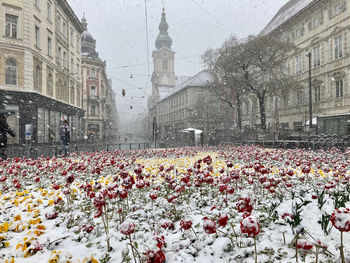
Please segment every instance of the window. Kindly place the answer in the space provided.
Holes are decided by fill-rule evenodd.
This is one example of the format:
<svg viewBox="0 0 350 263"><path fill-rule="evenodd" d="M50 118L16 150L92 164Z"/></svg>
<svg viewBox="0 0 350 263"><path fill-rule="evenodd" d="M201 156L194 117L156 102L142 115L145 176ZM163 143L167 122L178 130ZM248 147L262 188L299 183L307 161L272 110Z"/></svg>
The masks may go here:
<svg viewBox="0 0 350 263"><path fill-rule="evenodd" d="M286 95L284 96L283 97L283 105L284 109L287 109L289 105L288 104L288 96Z"/></svg>
<svg viewBox="0 0 350 263"><path fill-rule="evenodd" d="M35 0L34 3L35 7L39 8L40 2L39 4L39 0Z"/></svg>
<svg viewBox="0 0 350 263"><path fill-rule="evenodd" d="M80 38L77 34L77 39L76 40L77 46L76 47L78 52L80 52L80 47L81 49L80 44Z"/></svg>
<svg viewBox="0 0 350 263"><path fill-rule="evenodd" d="M49 1L47 4L47 18L50 22L52 19L52 5Z"/></svg>
<svg viewBox="0 0 350 263"><path fill-rule="evenodd" d="M91 77L95 78L96 76L96 71L93 67L91 70Z"/></svg>
<svg viewBox="0 0 350 263"><path fill-rule="evenodd" d="M74 33L73 29L71 29L70 36L70 42L72 47L74 47Z"/></svg>
<svg viewBox="0 0 350 263"><path fill-rule="evenodd" d="M95 105L91 105L90 108L90 115L92 116L96 116L96 106Z"/></svg>
<svg viewBox="0 0 350 263"><path fill-rule="evenodd" d="M72 57L71 59L71 66L70 64L71 73L75 73L74 70L74 61Z"/></svg>
<svg viewBox="0 0 350 263"><path fill-rule="evenodd" d="M296 74L298 74L302 73L302 59L301 55L297 55L299 56L296 56Z"/></svg>
<svg viewBox="0 0 350 263"><path fill-rule="evenodd" d="M317 28L320 24L320 18L318 17L316 18L314 18L312 22L312 28Z"/></svg>
<svg viewBox="0 0 350 263"><path fill-rule="evenodd" d="M51 73L49 73L47 79L47 94L50 96L54 95L53 94L53 77Z"/></svg>
<svg viewBox="0 0 350 263"><path fill-rule="evenodd" d="M63 51L63 66L67 68L67 55L66 51Z"/></svg>
<svg viewBox="0 0 350 263"><path fill-rule="evenodd" d="M336 97L338 98L343 97L343 80L338 80L335 82L336 92Z"/></svg>
<svg viewBox="0 0 350 263"><path fill-rule="evenodd" d="M71 86L70 91L70 103L73 104L74 104L75 100L75 91L74 86Z"/></svg>
<svg viewBox="0 0 350 263"><path fill-rule="evenodd" d="M338 15L343 11L342 6L342 5L343 4L339 3L334 6L333 7L333 11L332 9L333 16L337 16Z"/></svg>
<svg viewBox="0 0 350 263"><path fill-rule="evenodd" d="M316 102L320 102L320 86L316 86L314 89L315 102L318 103Z"/></svg>
<svg viewBox="0 0 350 263"><path fill-rule="evenodd" d="M62 65L62 52L61 47L58 47L58 64L61 65Z"/></svg>
<svg viewBox="0 0 350 263"><path fill-rule="evenodd" d="M302 28L298 28L295 32L295 37L297 38L302 36Z"/></svg>
<svg viewBox="0 0 350 263"><path fill-rule="evenodd" d="M341 58L343 55L343 48L342 39L342 35L340 35L334 38L334 45L335 59Z"/></svg>
<svg viewBox="0 0 350 263"><path fill-rule="evenodd" d="M168 69L168 61L167 60L163 60L163 63L162 68L166 70Z"/></svg>
<svg viewBox="0 0 350 263"><path fill-rule="evenodd" d="M57 17L57 26L59 31L61 32L62 30L61 16L59 14Z"/></svg>
<svg viewBox="0 0 350 263"><path fill-rule="evenodd" d="M48 50L48 56L52 56L52 40L49 36L48 38L48 48L47 46Z"/></svg>
<svg viewBox="0 0 350 263"><path fill-rule="evenodd" d="M40 47L40 29L36 24L35 26L35 45L36 47Z"/></svg>
<svg viewBox="0 0 350 263"><path fill-rule="evenodd" d="M8 58L6 61L5 65L6 77L6 84L9 85L17 85L17 63L16 59L12 58Z"/></svg>
<svg viewBox="0 0 350 263"><path fill-rule="evenodd" d="M303 99L304 95L303 91L298 91L297 94L297 105L302 105L303 103Z"/></svg>
<svg viewBox="0 0 350 263"><path fill-rule="evenodd" d="M8 37L13 38L17 38L18 24L18 16L13 15L9 14L6 14L5 31L5 36Z"/></svg>
<svg viewBox="0 0 350 263"><path fill-rule="evenodd" d="M36 90L40 90L40 68L38 65L35 70L35 78L34 89Z"/></svg>
<svg viewBox="0 0 350 263"><path fill-rule="evenodd" d="M315 102L320 102L321 100L321 88L320 86L316 86L314 90L315 96Z"/></svg>
<svg viewBox="0 0 350 263"><path fill-rule="evenodd" d="M96 96L97 92L96 94L96 86L91 86L90 89L90 95L92 96Z"/></svg>
<svg viewBox="0 0 350 263"><path fill-rule="evenodd" d="M318 46L314 48L313 51L313 66L315 67L320 65L321 63L320 48L320 46Z"/></svg>
<svg viewBox="0 0 350 263"><path fill-rule="evenodd" d="M62 30L61 34L62 33L65 38L67 37L67 23L64 21L63 20L62 26L63 26Z"/></svg>

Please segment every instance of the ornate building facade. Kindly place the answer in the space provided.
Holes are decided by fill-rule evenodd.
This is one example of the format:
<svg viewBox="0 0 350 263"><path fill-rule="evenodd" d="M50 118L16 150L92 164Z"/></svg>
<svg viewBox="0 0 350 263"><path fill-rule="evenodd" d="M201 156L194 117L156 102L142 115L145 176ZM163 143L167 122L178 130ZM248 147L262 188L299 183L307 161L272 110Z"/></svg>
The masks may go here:
<svg viewBox="0 0 350 263"><path fill-rule="evenodd" d="M272 127L274 123L278 123L280 128L288 128L292 130L301 130L310 124L309 115L309 59L305 54L311 54L312 100L313 125L316 121L316 117L332 116L350 113L350 107L350 43L350 0L292 0L282 7L260 34L265 35L271 35L292 43L296 46L289 54L289 58L285 63L287 72L293 77L295 84L292 88L286 89L282 88L275 94L268 94L266 99L267 117L267 123ZM243 120L245 125L250 126L259 125L257 101L253 98L246 98L243 104ZM350 123L345 123L340 126L332 125L336 127L326 132L333 134L344 133L338 128L350 131Z"/></svg>
<svg viewBox="0 0 350 263"><path fill-rule="evenodd" d="M10 143L25 143L25 126L31 125L31 139L33 143L43 143L52 141L50 133L56 133L54 141L59 141L58 130L61 121L65 119L69 120L72 130L72 140L78 140L82 138L82 122L83 112L81 103L80 54L80 36L83 31L83 27L66 0L2 0L0 6L0 108L13 111L15 113L7 119L17 135L15 139L10 139Z"/></svg>
<svg viewBox="0 0 350 263"><path fill-rule="evenodd" d="M114 141L117 139L118 128L117 123L117 111L115 99L115 95L112 89L112 81L107 77L106 70L106 61L102 61L96 51L96 41L88 31L86 18L83 16L82 23L84 30L81 40L82 74L83 102L82 106L85 112L84 119L85 130L89 139L92 139Z"/></svg>

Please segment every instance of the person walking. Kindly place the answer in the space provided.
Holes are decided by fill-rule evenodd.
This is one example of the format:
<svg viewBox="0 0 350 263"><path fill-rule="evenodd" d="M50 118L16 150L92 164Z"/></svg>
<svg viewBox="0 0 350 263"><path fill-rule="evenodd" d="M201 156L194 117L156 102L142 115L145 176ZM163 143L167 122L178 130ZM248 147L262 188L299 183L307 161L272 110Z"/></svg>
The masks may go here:
<svg viewBox="0 0 350 263"><path fill-rule="evenodd" d="M7 147L7 133L11 135L13 137L15 137L15 134L8 125L6 115L3 113L1 113L0 116L0 158L4 160L7 159L6 151Z"/></svg>
<svg viewBox="0 0 350 263"><path fill-rule="evenodd" d="M60 127L60 133L62 144L62 151L64 152L64 156L67 156L68 152L68 149L70 141L70 130L67 119L66 121L65 119L63 123Z"/></svg>

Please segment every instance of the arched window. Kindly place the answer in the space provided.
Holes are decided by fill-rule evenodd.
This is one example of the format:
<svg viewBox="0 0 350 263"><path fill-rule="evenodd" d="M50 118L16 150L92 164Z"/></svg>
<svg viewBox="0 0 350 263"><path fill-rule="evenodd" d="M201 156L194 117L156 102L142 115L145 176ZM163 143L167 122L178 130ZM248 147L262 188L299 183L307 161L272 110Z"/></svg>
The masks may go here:
<svg viewBox="0 0 350 263"><path fill-rule="evenodd" d="M75 91L74 86L73 84L70 88L70 102L71 104L75 104Z"/></svg>
<svg viewBox="0 0 350 263"><path fill-rule="evenodd" d="M36 90L40 90L40 76L41 78L40 72L40 68L38 65L35 70L35 78L34 89Z"/></svg>
<svg viewBox="0 0 350 263"><path fill-rule="evenodd" d="M56 85L56 99L61 100L62 98L62 83L60 79Z"/></svg>
<svg viewBox="0 0 350 263"><path fill-rule="evenodd" d="M62 65L62 51L61 47L58 47L58 64L61 65Z"/></svg>
<svg viewBox="0 0 350 263"><path fill-rule="evenodd" d="M6 61L5 65L6 77L6 84L9 85L17 85L17 63L16 59L12 58L8 58Z"/></svg>
<svg viewBox="0 0 350 263"><path fill-rule="evenodd" d="M63 94L62 98L65 102L69 103L69 88L67 83L66 81L63 85Z"/></svg>
<svg viewBox="0 0 350 263"><path fill-rule="evenodd" d="M49 73L47 79L47 94L50 96L54 95L53 94L53 77L51 73Z"/></svg>

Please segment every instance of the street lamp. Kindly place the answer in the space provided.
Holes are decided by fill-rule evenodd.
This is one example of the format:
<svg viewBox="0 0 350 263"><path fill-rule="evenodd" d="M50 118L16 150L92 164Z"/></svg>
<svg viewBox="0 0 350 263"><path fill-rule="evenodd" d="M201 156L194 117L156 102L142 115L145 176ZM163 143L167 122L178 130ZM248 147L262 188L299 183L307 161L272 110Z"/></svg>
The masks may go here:
<svg viewBox="0 0 350 263"><path fill-rule="evenodd" d="M305 55L308 57L309 61L309 79L308 77L309 85L309 122L310 132L312 129L312 86L311 69L312 57L311 52L309 52Z"/></svg>

